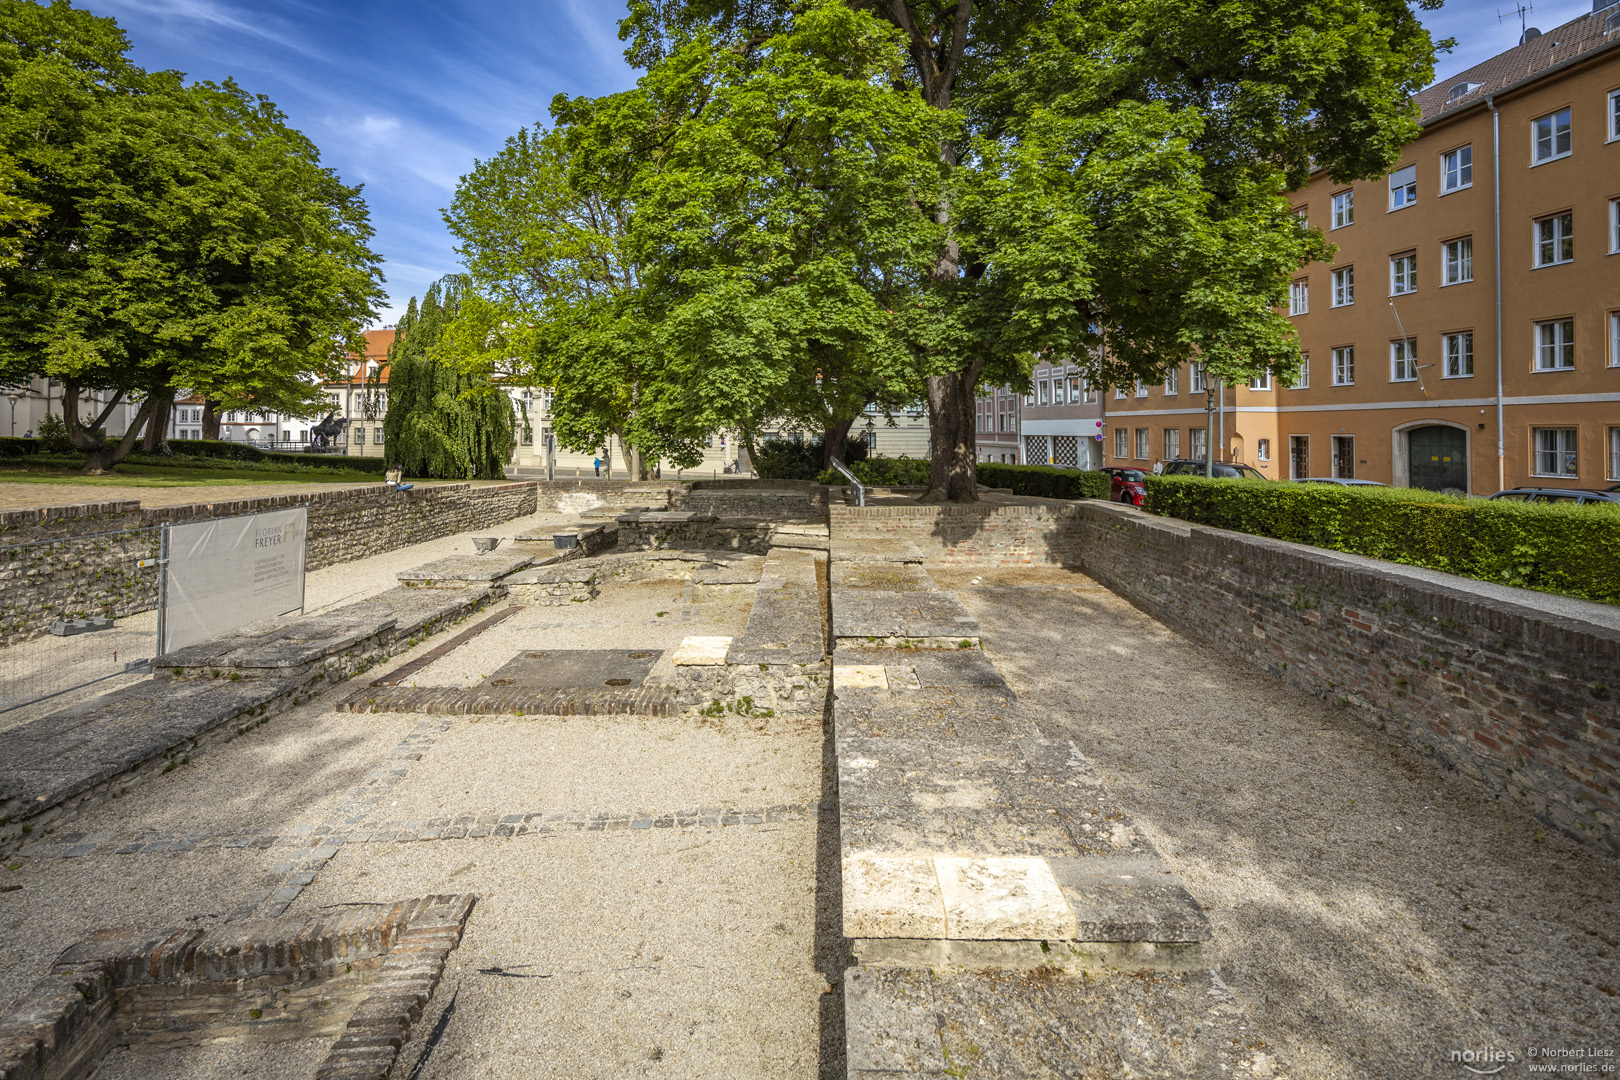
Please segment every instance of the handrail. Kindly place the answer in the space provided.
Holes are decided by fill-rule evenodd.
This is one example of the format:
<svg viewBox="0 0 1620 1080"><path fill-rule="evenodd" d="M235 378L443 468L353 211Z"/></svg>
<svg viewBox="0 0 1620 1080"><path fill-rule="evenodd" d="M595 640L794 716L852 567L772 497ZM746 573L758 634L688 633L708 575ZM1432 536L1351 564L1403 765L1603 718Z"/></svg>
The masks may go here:
<svg viewBox="0 0 1620 1080"><path fill-rule="evenodd" d="M836 457L832 457L830 461L834 469L843 474L850 482L854 490L857 507L865 507L866 486Z"/></svg>

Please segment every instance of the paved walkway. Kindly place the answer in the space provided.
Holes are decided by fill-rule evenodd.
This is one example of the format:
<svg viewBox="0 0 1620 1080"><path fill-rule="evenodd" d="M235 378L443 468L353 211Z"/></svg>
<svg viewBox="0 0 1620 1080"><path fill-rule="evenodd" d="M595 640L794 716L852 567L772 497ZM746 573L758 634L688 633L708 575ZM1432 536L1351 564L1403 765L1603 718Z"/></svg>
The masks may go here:
<svg viewBox="0 0 1620 1080"><path fill-rule="evenodd" d="M1466 1076L1448 1052L1495 1045L1519 1055L1508 1075L1525 1075L1526 1047L1620 1046L1620 878L1614 864L1321 703L1179 636L1080 574L1045 570L933 571L939 586L955 589L980 622L987 650L1050 737L1072 739L1208 912L1220 970L1296 1078L1337 1079Z"/></svg>

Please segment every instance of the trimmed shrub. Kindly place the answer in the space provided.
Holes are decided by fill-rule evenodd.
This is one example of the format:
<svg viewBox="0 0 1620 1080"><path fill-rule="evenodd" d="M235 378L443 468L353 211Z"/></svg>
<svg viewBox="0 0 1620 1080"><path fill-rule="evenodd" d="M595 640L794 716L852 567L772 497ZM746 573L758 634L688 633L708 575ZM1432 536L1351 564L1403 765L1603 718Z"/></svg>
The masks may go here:
<svg viewBox="0 0 1620 1080"><path fill-rule="evenodd" d="M167 443L173 457L153 454L141 454L138 463L182 467L218 467L220 461L267 463L277 468L305 468L336 469L381 474L388 469L388 458L349 456L336 453L319 453L266 451L252 445L221 440L175 440ZM180 458L215 460L184 461ZM128 460L137 460L136 454Z"/></svg>
<svg viewBox="0 0 1620 1080"><path fill-rule="evenodd" d="M250 444L232 442L224 440L205 440L171 439L166 444L172 454L194 457L217 458L241 461L259 461L267 457L266 452Z"/></svg>
<svg viewBox="0 0 1620 1080"><path fill-rule="evenodd" d="M751 460L754 471L760 478L819 481L823 457L824 437L818 436L804 443L795 442L783 439L771 439L760 444ZM854 464L867 458L867 448L861 438L851 437L846 440L842 460L853 469Z"/></svg>
<svg viewBox="0 0 1620 1080"><path fill-rule="evenodd" d="M36 438L8 437L0 437L0 458L17 458L37 455L43 452L44 446L41 440Z"/></svg>
<svg viewBox="0 0 1620 1080"><path fill-rule="evenodd" d="M907 486L925 486L930 479L931 463L929 459L914 459L904 455L897 458L873 457L850 464L850 469L865 485L872 486L900 487ZM828 474L832 478L823 482L831 484L845 484L844 478L834 471Z"/></svg>
<svg viewBox="0 0 1620 1080"><path fill-rule="evenodd" d="M1145 480L1147 510L1186 521L1448 572L1486 581L1620 604L1620 506L1529 503L1450 496L1422 490L1148 475Z"/></svg>
<svg viewBox="0 0 1620 1080"><path fill-rule="evenodd" d="M978 482L990 487L1007 488L1017 495L1048 498L1071 499L1093 498L1106 500L1110 492L1110 480L1107 474L1095 471L1037 465L1015 465L985 462L977 465Z"/></svg>

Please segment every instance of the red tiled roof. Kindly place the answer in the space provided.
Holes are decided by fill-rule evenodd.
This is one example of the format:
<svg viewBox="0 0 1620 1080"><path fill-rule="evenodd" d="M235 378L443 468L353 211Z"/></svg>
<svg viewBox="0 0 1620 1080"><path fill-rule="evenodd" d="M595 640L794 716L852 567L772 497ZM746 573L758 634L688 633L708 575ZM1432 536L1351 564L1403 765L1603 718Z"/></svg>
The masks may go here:
<svg viewBox="0 0 1620 1080"><path fill-rule="evenodd" d="M1601 12L1586 14L1414 94L1423 122L1428 122L1448 112L1482 103L1485 97L1531 79L1578 56L1620 44L1620 23L1612 31L1607 25L1610 18L1620 12L1620 7L1612 7ZM1448 101L1452 89L1463 83L1476 83L1477 88Z"/></svg>

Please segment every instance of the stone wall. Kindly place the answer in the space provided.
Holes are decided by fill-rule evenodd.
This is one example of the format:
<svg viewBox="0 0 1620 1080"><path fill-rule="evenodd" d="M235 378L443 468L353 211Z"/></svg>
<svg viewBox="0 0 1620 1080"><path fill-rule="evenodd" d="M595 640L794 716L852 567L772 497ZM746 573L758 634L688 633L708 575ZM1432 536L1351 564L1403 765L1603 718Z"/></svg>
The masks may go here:
<svg viewBox="0 0 1620 1080"><path fill-rule="evenodd" d="M576 480L531 481L536 490L538 511L579 515L590 510L605 509L626 510L638 507L656 511L668 509L672 492L680 490L680 486L664 481L644 481L580 479Z"/></svg>
<svg viewBox="0 0 1620 1080"><path fill-rule="evenodd" d="M138 568L137 561L156 558L160 523L180 523L308 505L310 528L307 567L312 570L436 538L495 525L536 512L536 485L531 482L474 487L467 484L436 485L399 493L381 485L304 494L143 509L136 500L0 512L0 646L44 634L53 620L101 615L119 618L156 606L157 568Z"/></svg>
<svg viewBox="0 0 1620 1080"><path fill-rule="evenodd" d="M800 482L739 479L695 481L687 489L673 492L670 509L731 518L753 518L782 523L818 523L825 522L830 490L822 485Z"/></svg>
<svg viewBox="0 0 1620 1080"><path fill-rule="evenodd" d="M1078 503L1055 501L1048 503L1011 504L931 505L910 504L857 507L834 503L828 509L830 534L833 541L900 540L913 542L922 553L924 565L1075 565L1079 559Z"/></svg>
<svg viewBox="0 0 1620 1080"><path fill-rule="evenodd" d="M1620 855L1620 619L1613 608L1154 517L1109 504L1085 503L1077 506L1076 531L1082 569L1152 615L1333 705L1525 807L1546 824L1584 843Z"/></svg>

